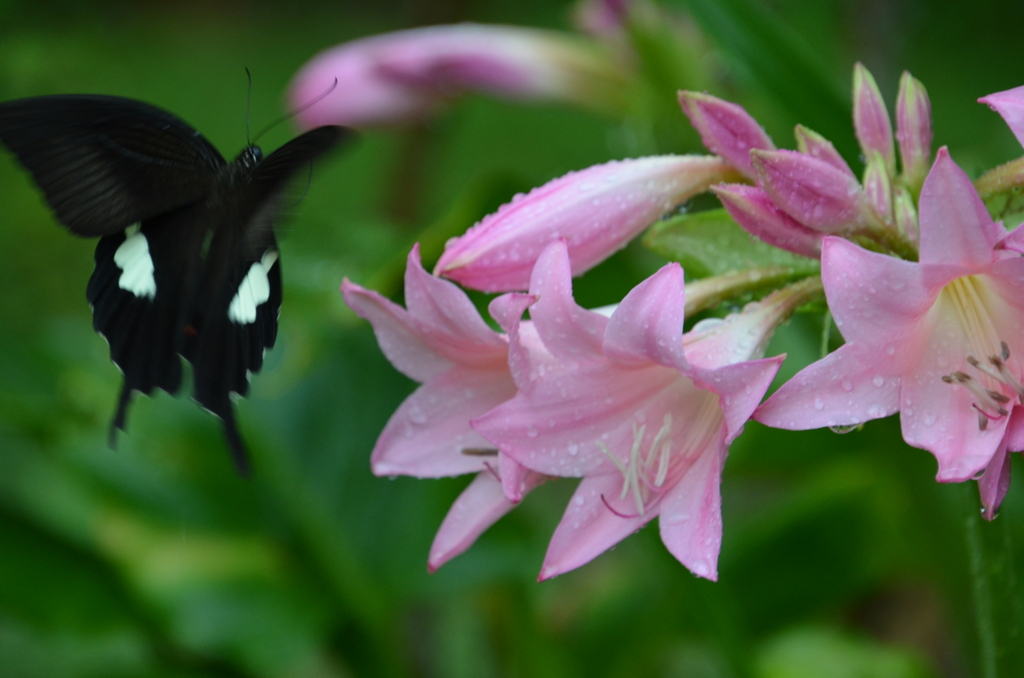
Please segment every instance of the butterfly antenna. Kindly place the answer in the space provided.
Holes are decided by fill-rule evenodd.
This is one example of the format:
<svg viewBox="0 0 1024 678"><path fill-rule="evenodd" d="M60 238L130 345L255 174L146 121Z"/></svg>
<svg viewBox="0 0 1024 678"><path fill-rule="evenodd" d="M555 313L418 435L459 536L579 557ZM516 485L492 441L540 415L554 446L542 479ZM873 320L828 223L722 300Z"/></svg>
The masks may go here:
<svg viewBox="0 0 1024 678"><path fill-rule="evenodd" d="M336 77L330 87L325 91L314 98L310 101L280 117L269 124L258 132L251 142L253 144L264 134L278 124L299 114L308 109L325 98L334 91L338 84L338 80Z"/></svg>
<svg viewBox="0 0 1024 678"><path fill-rule="evenodd" d="M244 67L246 72L248 85L247 92L246 114L245 118L246 130L247 146L252 146L252 142L250 140L250 120L251 104L252 82L252 76L248 67Z"/></svg>

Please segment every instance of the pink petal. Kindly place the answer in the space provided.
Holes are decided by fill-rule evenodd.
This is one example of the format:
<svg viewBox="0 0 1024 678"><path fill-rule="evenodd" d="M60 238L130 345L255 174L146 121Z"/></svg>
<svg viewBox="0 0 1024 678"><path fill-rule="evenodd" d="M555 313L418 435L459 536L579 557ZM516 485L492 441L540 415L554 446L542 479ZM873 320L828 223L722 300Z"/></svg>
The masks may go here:
<svg viewBox="0 0 1024 678"><path fill-rule="evenodd" d="M649 512L642 516L630 517L635 510L629 498L620 501L621 476L611 475L603 475L584 478L574 494L550 542L539 577L541 581L546 580L585 564L640 528L655 516L657 512ZM619 515L610 510L605 502L611 505Z"/></svg>
<svg viewBox="0 0 1024 678"><path fill-rule="evenodd" d="M438 351L454 362L465 365L486 365L505 361L508 349L507 340L489 327L483 320L468 296L454 284L431 275L424 270L420 264L418 244L409 253L405 279L405 300L408 311L418 322L424 335Z"/></svg>
<svg viewBox="0 0 1024 678"><path fill-rule="evenodd" d="M412 379L423 382L450 368L454 363L442 353L443 347L437 346L432 337L424 334L419 326L406 310L371 290L366 289L345 279L341 288L346 304L360 317L367 320L372 324L380 349L396 369Z"/></svg>
<svg viewBox="0 0 1024 678"><path fill-rule="evenodd" d="M656 363L686 372L687 364L683 351L682 335L684 316L684 285L682 268L676 263L670 263L632 289L612 314L605 333L603 347L605 355L614 362L624 366Z"/></svg>
<svg viewBox="0 0 1024 678"><path fill-rule="evenodd" d="M836 168L830 163L799 152L782 150L778 151L752 151L751 158L761 185L778 207L806 227L828 233L837 233L858 224L860 219L861 188L855 178Z"/></svg>
<svg viewBox="0 0 1024 678"><path fill-rule="evenodd" d="M969 178L950 157L947 149L943 146L938 152L935 162L923 185L919 202L920 244L920 260L924 263L945 263L972 266L983 266L993 261L993 248L1005 235L1005 231L994 223Z"/></svg>
<svg viewBox="0 0 1024 678"><path fill-rule="evenodd" d="M899 144L903 170L903 178L906 183L915 188L921 184L926 176L931 158L931 146L933 138L930 101L924 86L905 70L901 76L897 104L897 130L896 137Z"/></svg>
<svg viewBox="0 0 1024 678"><path fill-rule="evenodd" d="M526 309L536 301L536 296L516 293L509 293L496 298L489 304L489 313L509 334L508 363L512 378L518 389L526 388L542 374L549 370L558 369L558 363L543 344L532 322L520 320Z"/></svg>
<svg viewBox="0 0 1024 678"><path fill-rule="evenodd" d="M915 366L911 365L902 380L900 399L901 423L904 440L910 445L928 450L936 457L939 464L937 479L941 482L958 482L969 479L988 464L1003 438L1007 417L989 421L985 432L979 429L979 413L974 409L975 397L962 385L944 383L941 378L956 370L974 371L966 363L967 355L972 352L970 340L965 334L957 314L950 309L938 307L923 321L921 331L923 350Z"/></svg>
<svg viewBox="0 0 1024 678"><path fill-rule="evenodd" d="M755 175L750 159L750 151L756 149L775 150L774 144L758 123L741 106L704 93L681 91L678 96L681 107L701 136L704 144L709 150L721 156L750 179L754 179Z"/></svg>
<svg viewBox="0 0 1024 678"><path fill-rule="evenodd" d="M721 545L722 532L720 487L722 468L728 450L721 440L715 447L704 450L662 501L659 513L659 526L662 539L669 551L694 574L712 581L717 581L717 562Z"/></svg>
<svg viewBox="0 0 1024 678"><path fill-rule="evenodd" d="M760 188L738 184L722 184L711 188L732 217L744 229L767 244L811 258L819 258L821 250L822 233L807 228L777 208L770 197Z"/></svg>
<svg viewBox="0 0 1024 678"><path fill-rule="evenodd" d="M408 397L391 417L377 441L371 457L371 466L376 476L409 475L420 477L444 477L483 470L487 457L462 454L464 449L493 447L488 441L470 427L470 421L513 397L516 389L507 370L482 371L456 367L433 378Z"/></svg>
<svg viewBox="0 0 1024 678"><path fill-rule="evenodd" d="M731 443L742 431L745 424L751 417L763 398L783 361L784 356L777 356L772 358L728 364L714 370L701 370L700 379L708 388L718 394L724 417L726 434L725 443Z"/></svg>
<svg viewBox="0 0 1024 678"><path fill-rule="evenodd" d="M983 508L983 517L990 521L997 517L999 508L1010 486L1011 474L1011 462L1007 446L1004 442L999 448L986 468L984 474L978 481L979 491ZM1015 407L1015 412L1020 410Z"/></svg>
<svg viewBox="0 0 1024 678"><path fill-rule="evenodd" d="M881 154L890 176L895 176L896 163L891 122L883 100L874 78L864 66L857 62L854 71L854 88L853 92L854 106L854 128L864 156L869 158L874 151Z"/></svg>
<svg viewBox="0 0 1024 678"><path fill-rule="evenodd" d="M498 472L505 497L511 502L518 503L532 490L547 480L548 476L537 473L519 463L504 453L498 453Z"/></svg>
<svg viewBox="0 0 1024 678"><path fill-rule="evenodd" d="M602 357L601 346L608 319L601 315L581 308L573 301L569 256L566 244L560 240L550 244L540 255L533 270L529 291L539 300L531 307L531 316L540 338L549 351L560 360L569 361L596 359Z"/></svg>
<svg viewBox="0 0 1024 678"><path fill-rule="evenodd" d="M884 376L872 368L873 354L864 355L851 344L846 344L824 358L806 367L781 387L754 413L753 418L771 427L792 430L802 430L832 426L858 425L867 421L888 416L899 410L900 377Z"/></svg>
<svg viewBox="0 0 1024 678"><path fill-rule="evenodd" d="M1024 409L1015 406L1012 411L1005 438L1006 446L1008 452L1021 452L1024 448Z"/></svg>
<svg viewBox="0 0 1024 678"><path fill-rule="evenodd" d="M829 305L837 326L847 342L862 344L875 356L872 361L876 369L887 375L897 374L910 362L914 362L920 349L916 340L919 320L932 307L939 289L928 285L921 265L865 250L844 239L830 237L825 239L822 258L822 277Z"/></svg>
<svg viewBox="0 0 1024 678"><path fill-rule="evenodd" d="M658 218L690 197L727 178L734 171L719 158L699 156L657 156L645 158L608 162L560 177L503 206L460 237L449 241L434 271L467 287L488 291L524 290L527 286L533 266L546 246L558 239L566 239L573 275L580 275L623 247Z"/></svg>
<svg viewBox="0 0 1024 678"><path fill-rule="evenodd" d="M1024 146L1024 86L991 94L977 100L988 105L1002 116L1019 142Z"/></svg>
<svg viewBox="0 0 1024 678"><path fill-rule="evenodd" d="M1002 239L997 246L997 249L1004 249L1024 254L1024 223L1017 226Z"/></svg>
<svg viewBox="0 0 1024 678"><path fill-rule="evenodd" d="M516 504L507 500L503 493L500 483L491 471L480 472L469 486L463 491L453 504L445 518L432 544L428 560L428 569L431 573L456 556L468 549L483 532L514 508Z"/></svg>
<svg viewBox="0 0 1024 678"><path fill-rule="evenodd" d="M834 147L832 143L817 133L801 125L797 125L795 131L798 151L828 163L838 170L847 174L852 178L857 178L846 162Z"/></svg>

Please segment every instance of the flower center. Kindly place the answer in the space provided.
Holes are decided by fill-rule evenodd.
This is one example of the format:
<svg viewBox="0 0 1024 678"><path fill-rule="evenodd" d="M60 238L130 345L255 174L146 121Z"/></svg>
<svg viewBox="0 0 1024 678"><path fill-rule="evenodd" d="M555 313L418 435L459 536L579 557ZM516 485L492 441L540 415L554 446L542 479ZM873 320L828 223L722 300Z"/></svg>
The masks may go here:
<svg viewBox="0 0 1024 678"><path fill-rule="evenodd" d="M977 411L979 429L985 431L990 420L997 420L1008 415L1012 406L1010 393L1015 394L1019 403L1024 403L1024 383L1006 366L1011 354L1007 342L996 339L998 334L993 322L992 312L986 301L989 289L978 276L966 276L954 280L942 290L956 316L968 347L973 352L966 355L966 362L974 369L974 374L959 370L943 376L942 380L948 384L958 384L966 388L974 397L975 401L971 407ZM999 345L998 354L989 353L997 340ZM981 355L988 353L986 360L979 360L973 353Z"/></svg>
<svg viewBox="0 0 1024 678"><path fill-rule="evenodd" d="M644 452L644 442L647 426L633 424L633 439L628 460L625 464L601 442L596 442L599 449L615 466L624 478L619 498L623 500L631 496L636 510L636 515L625 515L617 511L602 497L606 506L615 514L625 518L642 517L667 484L671 485L689 467L689 463L712 442L713 436L717 436L721 421L721 412L717 397L709 393L699 406L699 410L688 428L686 440L673 451L672 425L673 421L671 412L665 414L661 425Z"/></svg>

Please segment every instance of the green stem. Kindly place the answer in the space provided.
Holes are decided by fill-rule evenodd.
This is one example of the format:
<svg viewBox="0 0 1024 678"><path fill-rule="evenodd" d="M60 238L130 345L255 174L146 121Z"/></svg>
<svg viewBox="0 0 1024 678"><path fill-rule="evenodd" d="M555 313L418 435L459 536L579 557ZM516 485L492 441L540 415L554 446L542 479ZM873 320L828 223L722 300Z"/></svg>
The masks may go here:
<svg viewBox="0 0 1024 678"><path fill-rule="evenodd" d="M997 645L990 584L986 567L981 535L981 519L973 484L965 482L963 486L963 503L966 508L965 533L972 589L972 596L975 620L979 643L979 652L982 678L998 678L996 665Z"/></svg>
<svg viewBox="0 0 1024 678"><path fill-rule="evenodd" d="M824 358L828 353L832 323L832 317L830 311L826 310L823 316L821 339L820 346L820 357Z"/></svg>
<svg viewBox="0 0 1024 678"><path fill-rule="evenodd" d="M725 301L746 294L778 288L787 283L808 277L808 269L778 265L748 269L742 271L701 279L686 284L685 314L687 318L701 311L713 308Z"/></svg>

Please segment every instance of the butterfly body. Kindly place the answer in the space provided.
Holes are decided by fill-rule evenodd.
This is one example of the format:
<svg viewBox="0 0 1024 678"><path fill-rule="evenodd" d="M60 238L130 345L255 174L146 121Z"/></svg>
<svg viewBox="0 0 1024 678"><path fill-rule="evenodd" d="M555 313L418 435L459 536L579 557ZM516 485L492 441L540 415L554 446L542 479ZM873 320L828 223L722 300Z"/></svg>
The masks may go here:
<svg viewBox="0 0 1024 678"><path fill-rule="evenodd" d="M320 127L297 137L266 157L258 146L248 146L229 164L201 135L172 114L135 100L104 96L70 95L31 98L0 103L0 139L31 173L59 221L77 235L100 238L95 253L95 268L87 288L95 330L108 340L112 360L125 377L110 433L123 429L133 392L148 394L157 388L176 394L182 382L182 357L192 365L194 396L198 403L222 419L227 439L240 470L246 469L246 453L234 419L232 397L247 394L250 376L262 367L263 354L275 344L281 297L281 265L273 226L287 182L309 163L341 142L347 131L337 127Z"/></svg>

